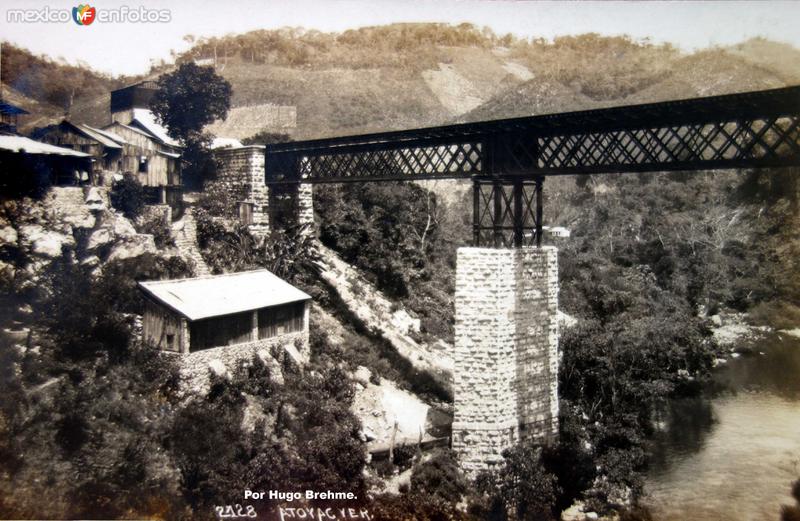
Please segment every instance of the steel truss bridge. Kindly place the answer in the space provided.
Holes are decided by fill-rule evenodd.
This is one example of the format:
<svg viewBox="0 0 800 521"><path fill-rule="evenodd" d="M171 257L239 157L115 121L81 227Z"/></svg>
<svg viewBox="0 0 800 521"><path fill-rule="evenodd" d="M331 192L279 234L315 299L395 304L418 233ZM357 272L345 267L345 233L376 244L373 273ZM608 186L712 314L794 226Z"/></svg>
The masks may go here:
<svg viewBox="0 0 800 521"><path fill-rule="evenodd" d="M800 86L701 98L462 124L268 145L266 149L266 183L270 186L304 183L331 183L449 179L470 179L474 182L473 241L476 246L518 247L542 244L542 190L545 177L560 175L800 166Z"/></svg>

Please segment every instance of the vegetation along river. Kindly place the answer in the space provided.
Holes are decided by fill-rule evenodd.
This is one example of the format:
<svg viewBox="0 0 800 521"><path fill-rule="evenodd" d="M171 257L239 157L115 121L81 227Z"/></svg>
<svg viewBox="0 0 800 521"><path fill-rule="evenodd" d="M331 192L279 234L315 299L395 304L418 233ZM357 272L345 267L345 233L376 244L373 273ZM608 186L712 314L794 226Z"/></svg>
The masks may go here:
<svg viewBox="0 0 800 521"><path fill-rule="evenodd" d="M712 384L701 397L675 400L668 404L659 433L653 443L653 459L646 482L646 504L651 507L657 521L697 520L755 521L780 519L780 504L794 504L790 491L792 482L800 476L800 339L775 334L759 342L753 355L734 358L716 368Z"/></svg>

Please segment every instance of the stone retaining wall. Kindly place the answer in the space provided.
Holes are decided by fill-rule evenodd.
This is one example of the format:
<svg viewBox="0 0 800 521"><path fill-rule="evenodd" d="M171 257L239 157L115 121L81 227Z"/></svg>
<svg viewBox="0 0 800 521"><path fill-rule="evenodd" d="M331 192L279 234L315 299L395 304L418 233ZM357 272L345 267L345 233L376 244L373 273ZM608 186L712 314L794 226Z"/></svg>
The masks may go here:
<svg viewBox="0 0 800 521"><path fill-rule="evenodd" d="M267 355L276 361L281 368L287 361L287 352L295 349L301 355L301 364L308 360L309 354L308 331L301 332L291 333L277 337L233 345L207 349L185 354L173 354L180 358L180 370L184 385L188 388L202 392L208 388L211 368L210 364L215 361L221 362L229 373L233 373L240 361L249 362L263 350L262 358Z"/></svg>
<svg viewBox="0 0 800 521"><path fill-rule="evenodd" d="M453 448L464 470L471 475L501 461L501 451L528 437L546 443L558 433L558 408L557 383L558 362L557 343L558 339L557 308L558 283L557 250L553 247L516 249L459 248L457 258L455 307L455 344Z"/></svg>

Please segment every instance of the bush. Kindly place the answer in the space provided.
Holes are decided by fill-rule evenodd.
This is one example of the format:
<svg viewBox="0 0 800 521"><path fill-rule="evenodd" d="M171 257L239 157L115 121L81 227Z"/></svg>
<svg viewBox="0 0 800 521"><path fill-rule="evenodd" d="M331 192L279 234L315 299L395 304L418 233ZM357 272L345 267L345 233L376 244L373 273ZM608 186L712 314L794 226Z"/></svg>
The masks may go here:
<svg viewBox="0 0 800 521"><path fill-rule="evenodd" d="M480 474L476 481L476 487L481 496L480 500L471 506L471 511L493 519L512 519L524 521L556 520L554 509L559 490L556 477L545 470L541 460L541 448L528 443L522 443L503 452L504 461L501 468Z"/></svg>
<svg viewBox="0 0 800 521"><path fill-rule="evenodd" d="M144 187L133 174L126 173L121 180L115 181L112 185L110 196L112 207L121 212L129 219L136 219L142 212L146 201Z"/></svg>
<svg viewBox="0 0 800 521"><path fill-rule="evenodd" d="M790 329L800 327L800 307L785 301L772 301L759 303L749 311L748 320L757 325L767 325L775 329Z"/></svg>
<svg viewBox="0 0 800 521"><path fill-rule="evenodd" d="M373 468L380 477L387 478L391 477L394 473L395 467L393 463L387 459L377 461L373 464Z"/></svg>
<svg viewBox="0 0 800 521"><path fill-rule="evenodd" d="M380 184L356 184L326 188L315 192L315 210L320 216L320 241L339 253L345 261L365 270L367 278L390 297L401 300L420 318L425 332L447 340L452 337L452 318L454 312L452 294L454 279L456 237L450 237L450 223L445 205L439 204L434 194L414 184L397 182Z"/></svg>
<svg viewBox="0 0 800 521"><path fill-rule="evenodd" d="M161 217L154 215L149 218L136 227L139 233L150 234L153 236L156 247L162 249L175 246L175 238L172 236L170 223Z"/></svg>
<svg viewBox="0 0 800 521"><path fill-rule="evenodd" d="M410 481L410 492L426 494L432 497L437 498L446 503L456 504L460 503L462 498L467 491L467 482L460 469L453 453L449 450L440 449L431 454L430 459L415 466Z"/></svg>
<svg viewBox="0 0 800 521"><path fill-rule="evenodd" d="M147 253L131 259L124 259L111 262L105 266L101 276L95 281L93 291L101 302L109 309L125 313L143 314L143 302L141 292L137 286L137 282L142 281L186 278L194 275L193 269L183 258L175 256L166 258Z"/></svg>

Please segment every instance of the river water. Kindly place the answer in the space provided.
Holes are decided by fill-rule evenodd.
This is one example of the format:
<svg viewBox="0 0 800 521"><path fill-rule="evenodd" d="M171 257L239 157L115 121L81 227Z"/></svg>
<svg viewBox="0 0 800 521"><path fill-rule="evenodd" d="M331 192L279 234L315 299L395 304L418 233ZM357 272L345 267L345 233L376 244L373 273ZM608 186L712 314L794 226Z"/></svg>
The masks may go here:
<svg viewBox="0 0 800 521"><path fill-rule="evenodd" d="M662 428L653 441L653 458L646 482L644 503L650 507L657 521L775 521L779 519L781 504L793 504L790 486L800 475L800 340L782 335L774 335L760 342L754 355L731 359L716 369L712 384L700 398L672 400L664 414Z"/></svg>

